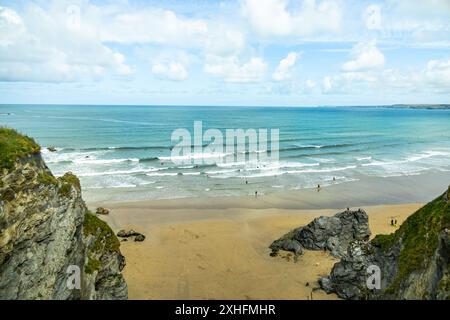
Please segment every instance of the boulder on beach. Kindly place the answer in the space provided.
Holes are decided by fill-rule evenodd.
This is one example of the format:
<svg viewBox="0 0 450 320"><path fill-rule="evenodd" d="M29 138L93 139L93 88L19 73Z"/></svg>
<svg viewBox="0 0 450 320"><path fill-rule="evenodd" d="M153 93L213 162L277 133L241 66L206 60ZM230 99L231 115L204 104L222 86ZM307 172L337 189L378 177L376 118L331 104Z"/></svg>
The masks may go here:
<svg viewBox="0 0 450 320"><path fill-rule="evenodd" d="M145 235L142 234L133 230L125 230L121 229L117 234L118 237L123 238L127 238L134 237L134 241L137 242L141 242L145 240Z"/></svg>
<svg viewBox="0 0 450 320"><path fill-rule="evenodd" d="M96 214L101 215L107 215L111 212L107 209L102 207L100 207L96 209Z"/></svg>
<svg viewBox="0 0 450 320"><path fill-rule="evenodd" d="M141 242L145 240L145 236L142 234L140 234L138 235L134 238L135 243L136 242Z"/></svg>
<svg viewBox="0 0 450 320"><path fill-rule="evenodd" d="M295 229L272 243L270 247L273 257L280 250L293 252L297 255L302 255L302 249L330 251L333 256L340 257L346 253L349 243L354 240L368 240L371 234L368 223L368 216L364 210L359 209L355 211L347 210L330 217L326 216L322 216L315 219L306 226Z"/></svg>

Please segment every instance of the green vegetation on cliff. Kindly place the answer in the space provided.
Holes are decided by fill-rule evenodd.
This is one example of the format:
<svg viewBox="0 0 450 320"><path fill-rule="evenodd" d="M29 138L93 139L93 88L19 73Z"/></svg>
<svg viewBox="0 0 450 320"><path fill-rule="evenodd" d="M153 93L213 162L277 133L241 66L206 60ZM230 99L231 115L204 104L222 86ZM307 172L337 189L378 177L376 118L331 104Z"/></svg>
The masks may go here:
<svg viewBox="0 0 450 320"><path fill-rule="evenodd" d="M116 236L108 224L100 219L91 212L86 212L83 227L83 233L85 237L93 236L93 242L89 244L88 251L87 262L85 266L85 273L91 274L95 271L99 270L101 266L100 260L103 253L106 252L119 252L120 243Z"/></svg>
<svg viewBox="0 0 450 320"><path fill-rule="evenodd" d="M113 231L107 223L97 217L91 212L86 212L83 228L84 236L95 235L97 240L93 243L91 247L93 251L97 251L101 250L103 244L104 245L104 249L113 252L119 252L120 243Z"/></svg>
<svg viewBox="0 0 450 320"><path fill-rule="evenodd" d="M18 159L25 158L40 152L40 147L33 139L19 133L15 130L6 128L0 128L0 169L6 168L7 169L11 169L14 165L14 164Z"/></svg>
<svg viewBox="0 0 450 320"><path fill-rule="evenodd" d="M401 249L398 260L398 272L390 287L385 290L388 292L396 292L401 284L411 273L422 270L428 265L438 246L440 232L446 228L450 228L450 204L448 198L450 191L450 187L448 192L429 203L417 211L408 218L395 233L388 235L378 235L371 241L374 245L379 247L385 252L389 251L396 244L401 244Z"/></svg>
<svg viewBox="0 0 450 320"><path fill-rule="evenodd" d="M70 173L67 173L63 176L58 179L61 183L61 187L60 187L58 192L60 196L65 197L69 197L73 186L75 188L79 191L81 191L81 186L78 177L73 174L69 172Z"/></svg>

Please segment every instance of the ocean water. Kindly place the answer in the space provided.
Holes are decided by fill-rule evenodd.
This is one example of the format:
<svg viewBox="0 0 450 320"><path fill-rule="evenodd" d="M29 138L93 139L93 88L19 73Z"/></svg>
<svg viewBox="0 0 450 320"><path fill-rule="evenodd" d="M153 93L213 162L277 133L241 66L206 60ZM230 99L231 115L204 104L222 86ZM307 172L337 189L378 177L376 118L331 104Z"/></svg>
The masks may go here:
<svg viewBox="0 0 450 320"><path fill-rule="evenodd" d="M43 157L55 175L59 176L69 171L78 175L81 181L84 194L91 200L100 195L111 191L116 201L129 200L176 198L182 197L252 195L256 189L260 195L283 190L294 190L360 180L370 176L387 177L450 171L450 110L426 110L344 107L328 108L189 107L147 106L88 106L0 105L0 125L14 128L35 138L43 147ZM203 121L203 132L210 128L219 129L225 134L225 129L279 129L279 161L234 161L237 154L229 153L212 154L219 160L215 163L174 163L171 150L177 142L171 140L172 131L183 127L193 133L194 121ZM195 154L185 158L208 158L211 154ZM47 151L46 147L56 147L56 152ZM266 152L260 148L257 152Z"/></svg>

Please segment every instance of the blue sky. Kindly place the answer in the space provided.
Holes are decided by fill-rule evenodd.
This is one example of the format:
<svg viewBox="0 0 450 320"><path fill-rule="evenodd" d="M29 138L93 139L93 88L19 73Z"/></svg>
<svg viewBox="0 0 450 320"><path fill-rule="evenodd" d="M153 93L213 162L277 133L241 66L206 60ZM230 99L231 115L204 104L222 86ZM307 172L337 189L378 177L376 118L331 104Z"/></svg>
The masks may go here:
<svg viewBox="0 0 450 320"><path fill-rule="evenodd" d="M450 103L450 0L386 0L382 1L340 0L247 0L225 1L89 1L85 0L35 1L0 1L0 103L133 104L166 105L266 105L279 106L336 105L368 105L402 103Z"/></svg>

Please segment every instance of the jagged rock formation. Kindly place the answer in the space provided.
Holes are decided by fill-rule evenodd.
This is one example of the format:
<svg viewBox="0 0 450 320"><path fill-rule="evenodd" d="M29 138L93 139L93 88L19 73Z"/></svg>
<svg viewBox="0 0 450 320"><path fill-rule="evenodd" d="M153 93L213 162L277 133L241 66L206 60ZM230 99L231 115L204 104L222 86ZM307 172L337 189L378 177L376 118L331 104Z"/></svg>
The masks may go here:
<svg viewBox="0 0 450 320"><path fill-rule="evenodd" d="M124 259L119 250L119 241L106 223L89 213L81 196L80 184L76 176L69 173L58 179L54 177L41 158L39 146L31 139L17 133L13 130L0 128L0 299L127 299L127 287L121 272L124 266ZM70 289L67 284L70 280L70 266L77 266L81 272L81 289Z"/></svg>
<svg viewBox="0 0 450 320"><path fill-rule="evenodd" d="M270 247L273 250L271 255L275 255L280 250L295 252L296 256L303 254L302 248L312 250L329 250L333 256L339 257L343 255L347 252L347 248L350 242L354 240L368 240L371 235L368 224L368 216L362 209L355 211L347 210L330 217L322 216L315 219L305 227L301 227L292 231L281 238L273 242Z"/></svg>
<svg viewBox="0 0 450 320"><path fill-rule="evenodd" d="M379 235L371 241L356 241L351 243L348 249L348 253L342 257L341 261L335 264L329 277L321 278L318 282L325 291L337 293L341 298L349 299L450 299L450 199L450 187L447 192L417 211L406 220L396 232L390 235ZM368 269L371 265L380 269L380 289L373 288L368 289L367 282L369 278Z"/></svg>

